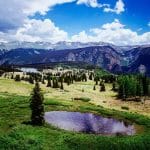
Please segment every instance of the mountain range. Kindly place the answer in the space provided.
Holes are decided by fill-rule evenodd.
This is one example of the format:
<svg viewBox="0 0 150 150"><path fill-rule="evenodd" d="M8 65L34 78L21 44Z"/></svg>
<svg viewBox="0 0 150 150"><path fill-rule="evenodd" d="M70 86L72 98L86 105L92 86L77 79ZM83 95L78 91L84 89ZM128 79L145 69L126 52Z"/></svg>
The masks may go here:
<svg viewBox="0 0 150 150"><path fill-rule="evenodd" d="M117 46L112 44L100 42L89 43L73 42L59 42L54 44L50 43L38 42L33 43L29 42L13 42L9 43L0 43L0 65L18 65L35 64L39 63L44 64L54 62L83 62L97 66L99 66L107 70L115 73L118 72L132 72L145 71L145 69L148 74L150 74L150 45L123 46Z"/></svg>

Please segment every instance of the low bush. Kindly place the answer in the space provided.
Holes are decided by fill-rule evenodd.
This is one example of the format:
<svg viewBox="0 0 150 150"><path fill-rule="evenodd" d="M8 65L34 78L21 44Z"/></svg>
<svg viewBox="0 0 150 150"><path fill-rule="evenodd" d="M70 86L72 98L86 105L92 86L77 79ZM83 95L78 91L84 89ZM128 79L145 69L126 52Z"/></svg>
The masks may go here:
<svg viewBox="0 0 150 150"><path fill-rule="evenodd" d="M84 102L89 102L91 99L87 97L75 97L74 100L80 100Z"/></svg>
<svg viewBox="0 0 150 150"><path fill-rule="evenodd" d="M121 109L128 110L129 110L129 107L125 106L122 106Z"/></svg>

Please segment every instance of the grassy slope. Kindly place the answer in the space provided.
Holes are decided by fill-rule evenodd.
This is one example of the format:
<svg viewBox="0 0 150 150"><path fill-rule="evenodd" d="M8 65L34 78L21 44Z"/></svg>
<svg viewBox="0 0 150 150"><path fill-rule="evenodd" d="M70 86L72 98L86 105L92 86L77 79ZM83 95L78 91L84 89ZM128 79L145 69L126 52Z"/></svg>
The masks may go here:
<svg viewBox="0 0 150 150"><path fill-rule="evenodd" d="M23 123L30 119L29 101L29 93L32 89L32 85L27 84L23 83L18 83L8 80L6 81L0 80L0 149L16 149L20 150L25 149L54 149L52 150L59 149L63 149L68 150L75 149L79 150L80 149L86 150L84 149L112 149L130 149L146 149L150 148L150 132L149 134L150 126L150 118L141 115L124 112L117 111L113 110L109 110L102 107L95 106L89 103L78 101L60 100L56 98L46 96L45 103L45 111L56 110L80 111L83 112L92 112L108 116L113 116L117 118L125 118L129 120L134 121L139 124L145 125L145 132L139 135L128 137L108 137L92 135L89 135L78 133L69 132L57 129L46 124L44 127L34 127L27 125ZM18 84L18 88L11 89L12 83L13 82L15 88ZM2 90L2 85L8 86ZM8 94L7 89L9 87L11 90ZM46 91L43 89L44 93Z"/></svg>
<svg viewBox="0 0 150 150"><path fill-rule="evenodd" d="M71 98L90 98L91 100L90 102L97 105L100 105L106 108L119 110L123 111L122 107L127 107L130 109L127 111L132 112L136 112L145 115L150 116L150 100L148 100L143 104L139 102L127 102L119 100L116 100L116 93L115 93L110 89L112 88L111 84L106 84L106 92L99 92L99 88L100 89L98 85L96 87L96 91L93 90L94 81L89 81L87 82L78 82L73 84L69 86L65 84L64 87L65 90L63 91L59 89L57 89L47 88L46 85L41 85L44 95L44 97L50 99L63 100L67 100L69 101L73 99ZM12 80L4 79L0 78L0 92L8 92L14 94L28 96L30 95L33 85L30 84L26 82L19 82L17 83ZM82 92L82 89L84 89L84 92ZM123 110L126 111L128 110Z"/></svg>

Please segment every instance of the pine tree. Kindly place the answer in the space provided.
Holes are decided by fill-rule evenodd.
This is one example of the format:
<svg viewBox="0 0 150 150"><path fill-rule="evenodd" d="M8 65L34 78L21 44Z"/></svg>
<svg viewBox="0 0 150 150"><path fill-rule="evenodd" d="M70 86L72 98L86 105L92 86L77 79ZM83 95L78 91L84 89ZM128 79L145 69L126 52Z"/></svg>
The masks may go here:
<svg viewBox="0 0 150 150"><path fill-rule="evenodd" d="M34 81L32 76L30 74L29 79L29 83L34 84Z"/></svg>
<svg viewBox="0 0 150 150"><path fill-rule="evenodd" d="M140 96L140 98L143 94L143 86L141 80L142 82L141 78L140 78L136 76L131 75L127 75L125 76L121 76L118 80L119 89L118 90L118 97L125 100L127 98L136 98L136 96Z"/></svg>
<svg viewBox="0 0 150 150"><path fill-rule="evenodd" d="M145 76L142 77L143 90L144 96L148 95L148 86L149 82L147 77Z"/></svg>
<svg viewBox="0 0 150 150"><path fill-rule="evenodd" d="M136 95L140 97L142 97L144 93L143 91L143 87L141 82L139 81L137 84Z"/></svg>
<svg viewBox="0 0 150 150"><path fill-rule="evenodd" d="M16 75L15 80L16 81L21 81L20 75Z"/></svg>
<svg viewBox="0 0 150 150"><path fill-rule="evenodd" d="M60 77L60 89L64 90L62 89L64 89L63 82L63 77Z"/></svg>
<svg viewBox="0 0 150 150"><path fill-rule="evenodd" d="M96 85L94 85L93 90L96 90Z"/></svg>
<svg viewBox="0 0 150 150"><path fill-rule="evenodd" d="M33 92L31 96L30 103L30 107L32 112L31 117L31 123L34 125L43 125L44 123L44 107L43 103L44 99L43 94L41 92L40 87L38 82L37 81L33 90Z"/></svg>
<svg viewBox="0 0 150 150"><path fill-rule="evenodd" d="M25 80L25 77L23 76L22 75L21 80Z"/></svg>
<svg viewBox="0 0 150 150"><path fill-rule="evenodd" d="M45 80L43 76L42 80L42 84L45 84Z"/></svg>
<svg viewBox="0 0 150 150"><path fill-rule="evenodd" d="M102 79L99 84L101 87L104 83L104 81Z"/></svg>
<svg viewBox="0 0 150 150"><path fill-rule="evenodd" d="M52 87L55 88L56 84L55 86L55 81L53 77L52 80Z"/></svg>
<svg viewBox="0 0 150 150"><path fill-rule="evenodd" d="M14 79L14 75L12 73L11 78L12 79Z"/></svg>
<svg viewBox="0 0 150 150"><path fill-rule="evenodd" d="M128 78L128 88L127 86L128 90L128 97L135 97L136 96L137 84L137 80L135 76L132 76Z"/></svg>
<svg viewBox="0 0 150 150"><path fill-rule="evenodd" d="M66 81L67 81L67 85L70 85L70 80L69 76L67 76Z"/></svg>
<svg viewBox="0 0 150 150"><path fill-rule="evenodd" d="M73 84L74 81L72 80L74 80L72 74L71 77L71 83Z"/></svg>
<svg viewBox="0 0 150 150"><path fill-rule="evenodd" d="M122 99L125 100L126 100L126 97L125 88L123 84L122 89Z"/></svg>
<svg viewBox="0 0 150 150"><path fill-rule="evenodd" d="M100 87L100 91L102 92L106 91L105 86L103 83Z"/></svg>
<svg viewBox="0 0 150 150"><path fill-rule="evenodd" d="M60 89L62 89L63 91L64 87L63 86L63 82L61 82Z"/></svg>
<svg viewBox="0 0 150 150"><path fill-rule="evenodd" d="M52 79L48 78L47 87L51 87L51 80Z"/></svg>
<svg viewBox="0 0 150 150"><path fill-rule="evenodd" d="M127 95L127 90L126 85L127 87L126 81L126 77L125 76L121 76L118 81L119 86L118 93L118 98L120 98L124 100L126 99Z"/></svg>
<svg viewBox="0 0 150 150"><path fill-rule="evenodd" d="M94 74L90 73L89 78L89 80L93 80L93 75Z"/></svg>
<svg viewBox="0 0 150 150"><path fill-rule="evenodd" d="M150 83L148 86L148 95L150 98Z"/></svg>
<svg viewBox="0 0 150 150"><path fill-rule="evenodd" d="M118 90L117 87L116 82L113 82L112 85L112 89L113 91L117 91Z"/></svg>
<svg viewBox="0 0 150 150"><path fill-rule="evenodd" d="M82 81L83 81L87 82L87 78L85 73L83 73L82 76Z"/></svg>
<svg viewBox="0 0 150 150"><path fill-rule="evenodd" d="M53 88L59 88L58 79L54 78L52 80L53 84Z"/></svg>
<svg viewBox="0 0 150 150"><path fill-rule="evenodd" d="M94 80L96 83L96 85L98 85L99 77L97 76L95 76Z"/></svg>
<svg viewBox="0 0 150 150"><path fill-rule="evenodd" d="M55 82L56 84L56 88L59 88L58 79L56 79Z"/></svg>

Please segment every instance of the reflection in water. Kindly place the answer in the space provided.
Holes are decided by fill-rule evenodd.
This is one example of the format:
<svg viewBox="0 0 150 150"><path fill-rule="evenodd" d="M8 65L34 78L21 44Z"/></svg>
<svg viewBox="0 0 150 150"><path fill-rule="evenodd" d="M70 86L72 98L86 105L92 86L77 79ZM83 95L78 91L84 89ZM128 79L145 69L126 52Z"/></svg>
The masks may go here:
<svg viewBox="0 0 150 150"><path fill-rule="evenodd" d="M83 132L90 133L108 135L127 135L131 135L135 134L135 129L133 125L130 125L125 122L116 120L117 119L109 118L105 118L94 114L88 113L73 112L59 111L53 111L49 112L46 112L45 114L45 118L46 122L50 123L50 124L55 126L59 128L71 131Z"/></svg>

